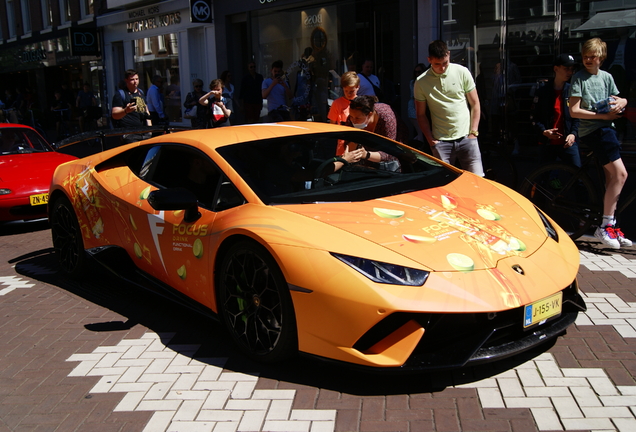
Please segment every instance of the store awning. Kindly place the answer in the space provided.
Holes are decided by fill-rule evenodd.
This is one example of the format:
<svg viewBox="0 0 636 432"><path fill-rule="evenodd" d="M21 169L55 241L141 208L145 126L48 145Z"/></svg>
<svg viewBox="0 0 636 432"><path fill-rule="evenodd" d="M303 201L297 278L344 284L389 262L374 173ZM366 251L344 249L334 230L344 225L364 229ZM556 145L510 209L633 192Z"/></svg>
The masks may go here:
<svg viewBox="0 0 636 432"><path fill-rule="evenodd" d="M612 28L627 27L636 27L636 9L629 10L605 12L599 12L586 22L573 31L586 31Z"/></svg>

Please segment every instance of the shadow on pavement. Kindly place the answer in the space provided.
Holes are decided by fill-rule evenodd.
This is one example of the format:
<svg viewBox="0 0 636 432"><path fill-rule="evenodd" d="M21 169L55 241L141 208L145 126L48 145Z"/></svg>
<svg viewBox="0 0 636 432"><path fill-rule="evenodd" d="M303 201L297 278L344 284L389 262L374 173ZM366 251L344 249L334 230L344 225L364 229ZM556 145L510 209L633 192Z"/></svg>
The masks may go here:
<svg viewBox="0 0 636 432"><path fill-rule="evenodd" d="M610 256L619 253L629 259L636 258L636 246L622 248L618 250L610 248L602 244L600 241L593 237L589 236L579 238L574 242L580 251L592 253L597 255Z"/></svg>
<svg viewBox="0 0 636 432"><path fill-rule="evenodd" d="M470 367L452 371L394 373L378 371L362 371L345 364L325 361L307 356L300 356L287 362L273 365L265 365L252 361L234 349L231 341L213 317L203 315L154 293L125 282L94 264L96 268L88 273L93 276L90 280L78 281L68 279L57 272L57 260L53 250L49 248L11 259L17 272L25 276L60 288L95 304L113 311L126 319L121 321L85 323L84 327L89 331L100 332L114 332L129 329L138 324L158 333L175 333L168 345L191 344L200 345L195 358L227 358L225 369L289 383L296 386L307 386L321 388L343 393L362 396L437 392L451 386L469 383L497 375L528 361L550 348L554 342L548 342L538 349L495 363Z"/></svg>
<svg viewBox="0 0 636 432"><path fill-rule="evenodd" d="M38 220L28 221L2 222L0 224L0 237L5 236L22 234L39 231L46 230L50 228L49 224L48 219L36 219ZM45 234L50 236L50 233Z"/></svg>

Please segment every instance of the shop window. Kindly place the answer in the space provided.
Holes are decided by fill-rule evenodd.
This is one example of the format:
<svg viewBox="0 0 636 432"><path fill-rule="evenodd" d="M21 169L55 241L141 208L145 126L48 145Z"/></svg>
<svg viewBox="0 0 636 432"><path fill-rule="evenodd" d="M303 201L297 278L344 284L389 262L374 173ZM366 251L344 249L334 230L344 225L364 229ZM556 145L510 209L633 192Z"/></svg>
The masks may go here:
<svg viewBox="0 0 636 432"><path fill-rule="evenodd" d="M168 52L166 47L165 40L163 35L159 35L157 38L158 42L158 53L163 54L167 53Z"/></svg>
<svg viewBox="0 0 636 432"><path fill-rule="evenodd" d="M509 1L509 18L529 18L545 16L551 16L555 15L555 4L556 0L526 0L523 2L517 2Z"/></svg>
<svg viewBox="0 0 636 432"><path fill-rule="evenodd" d="M6 6L7 16L8 29L9 33L9 38L13 38L17 36L16 31L16 20L15 5L14 0L7 0Z"/></svg>
<svg viewBox="0 0 636 432"><path fill-rule="evenodd" d="M41 0L42 18L42 28L44 29L48 29L52 27L52 23L53 21L52 16L51 1L49 0Z"/></svg>
<svg viewBox="0 0 636 432"><path fill-rule="evenodd" d="M372 60L374 64L371 72L379 78L383 96L382 101L393 105L397 111L402 107L398 95L407 83L400 83L403 65L399 54L404 51L400 45L400 10L393 1L342 0L337 2L328 2L300 5L290 5L279 2L277 7L252 11L244 24L242 17L236 16L232 30L238 37L229 42L235 60L230 66L235 74L246 66L245 61L248 57L254 60L257 72L267 79L271 77L272 62L279 60L283 61L283 71L288 80L293 96L286 101L292 119L303 120L328 121L328 113L331 103L342 95L340 80L343 73L353 70L359 71L365 59ZM456 19L457 5L462 0L441 0L445 3L452 3L452 19ZM268 110L265 104L260 116L267 116ZM410 68L415 59L405 59Z"/></svg>
<svg viewBox="0 0 636 432"><path fill-rule="evenodd" d="M171 47L172 52L177 55L178 55L178 45L176 37L177 35L173 33L172 33L168 35Z"/></svg>
<svg viewBox="0 0 636 432"><path fill-rule="evenodd" d="M164 111L168 116L170 122L182 122L182 104L180 88L180 82L178 48L178 39L176 34L168 34L139 39L134 41L134 68L138 72L140 80L139 88L146 92L152 84L152 77L158 75L164 78L164 86L161 90L164 97Z"/></svg>
<svg viewBox="0 0 636 432"><path fill-rule="evenodd" d="M151 39L149 38L144 38L143 41L143 55L151 55L152 53L152 48Z"/></svg>
<svg viewBox="0 0 636 432"><path fill-rule="evenodd" d="M543 0L543 15L555 15L555 4L556 0Z"/></svg>
<svg viewBox="0 0 636 432"><path fill-rule="evenodd" d="M608 56L601 67L612 75L622 97L628 98L628 105L624 115L616 124L624 148L636 149L636 59L636 29L634 18L636 11L633 0L624 2L583 0L527 0L522 2L510 0L443 0L439 4L445 7L443 19L455 21L441 27L441 38L448 43L452 61L467 66L475 77L482 110L481 132L493 142L503 142L516 149L520 146L536 146L537 136L530 120L530 112L535 91L553 76L553 62L555 55L563 53L571 54L580 61L580 48L589 38L598 37L607 43ZM558 10L559 19L554 21Z"/></svg>
<svg viewBox="0 0 636 432"><path fill-rule="evenodd" d="M81 3L80 3L82 18L86 18L93 15L94 13L94 0L81 0Z"/></svg>
<svg viewBox="0 0 636 432"><path fill-rule="evenodd" d="M456 21L453 17L453 7L455 4L455 2L448 0L448 1L442 4L443 23L446 25L456 23Z"/></svg>
<svg viewBox="0 0 636 432"><path fill-rule="evenodd" d="M28 0L21 0L21 9L23 29L23 34L26 34L31 33L32 29L31 24L31 20L29 2Z"/></svg>
<svg viewBox="0 0 636 432"><path fill-rule="evenodd" d="M580 61L580 51L583 44L590 38L597 37L607 44L607 57L600 68L611 74L619 91L619 95L629 101L623 117L614 122L623 145L623 154L633 154L636 147L636 79L636 30L634 26L634 17L636 13L632 2L620 9L612 6L611 1L606 5L588 1L564 0L562 5L563 15L562 19L563 27L562 51L573 55ZM626 163L633 165L635 160L627 158Z"/></svg>
<svg viewBox="0 0 636 432"><path fill-rule="evenodd" d="M537 142L529 120L533 92L539 82L552 76L552 60L554 56L554 15L554 0L529 0L522 2L507 0L478 0L476 4L470 0L453 0L455 4L453 8L453 24L444 26L442 36L447 43L451 52L451 61L468 67L475 78L482 111L482 119L479 129L490 141L511 144ZM501 50L502 45L506 47L506 51Z"/></svg>
<svg viewBox="0 0 636 432"><path fill-rule="evenodd" d="M67 23L71 21L71 8L70 1L72 0L60 0L59 4L60 10L60 19L62 24Z"/></svg>

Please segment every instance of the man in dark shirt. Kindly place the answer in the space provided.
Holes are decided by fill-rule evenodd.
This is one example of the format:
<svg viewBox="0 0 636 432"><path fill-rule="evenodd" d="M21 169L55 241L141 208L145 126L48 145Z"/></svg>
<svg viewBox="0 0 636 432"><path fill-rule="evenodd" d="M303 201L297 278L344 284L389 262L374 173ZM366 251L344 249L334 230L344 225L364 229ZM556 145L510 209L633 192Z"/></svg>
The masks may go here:
<svg viewBox="0 0 636 432"><path fill-rule="evenodd" d="M261 89L263 78L264 77L256 72L256 66L254 62L250 62L248 65L248 74L245 75L241 82L241 88L239 98L242 102L245 115L245 121L247 124L258 123L260 118L260 114L263 106L263 101Z"/></svg>
<svg viewBox="0 0 636 432"><path fill-rule="evenodd" d="M126 89L115 92L113 99L111 113L113 120L117 121L118 126L124 128L136 128L140 129L152 125L142 89L138 89L139 79L137 72L131 69L126 71L125 77ZM146 138L140 134L129 134L123 136L125 143L135 142Z"/></svg>
<svg viewBox="0 0 636 432"><path fill-rule="evenodd" d="M578 144L578 129L580 120L571 117L568 106L570 87L569 81L576 65L574 57L568 54L561 54L554 59L554 77L536 91L532 108L532 123L539 134L541 146L541 159L542 163L553 162L558 158L563 162L579 167L581 166Z"/></svg>

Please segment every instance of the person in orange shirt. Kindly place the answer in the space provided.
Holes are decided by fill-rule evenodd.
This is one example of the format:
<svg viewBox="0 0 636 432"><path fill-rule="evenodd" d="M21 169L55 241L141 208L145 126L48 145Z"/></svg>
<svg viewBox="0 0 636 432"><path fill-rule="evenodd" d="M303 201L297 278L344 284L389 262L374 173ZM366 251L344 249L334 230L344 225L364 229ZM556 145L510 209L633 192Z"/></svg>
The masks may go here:
<svg viewBox="0 0 636 432"><path fill-rule="evenodd" d="M348 119L350 102L355 98L360 87L360 79L358 75L355 71L350 71L343 74L340 79L341 88L343 89L343 96L333 101L333 102L329 111L328 118L330 123L335 124L344 125Z"/></svg>
<svg viewBox="0 0 636 432"><path fill-rule="evenodd" d="M343 74L340 79L340 84L344 95L338 99L334 100L329 110L328 119L331 124L345 125L349 117L349 108L351 101L357 97L357 93L360 87L360 78L355 71L348 71ZM339 140L337 148L337 154L339 155L344 152L345 143L343 140Z"/></svg>

